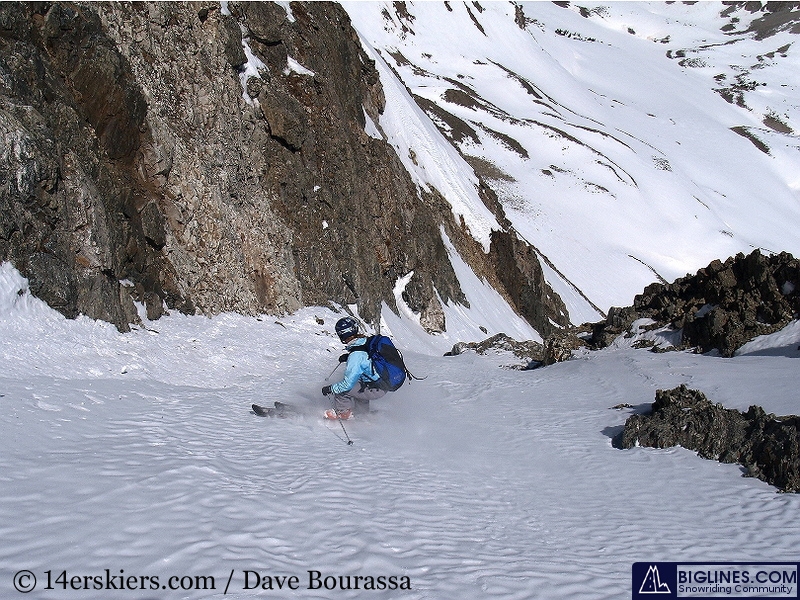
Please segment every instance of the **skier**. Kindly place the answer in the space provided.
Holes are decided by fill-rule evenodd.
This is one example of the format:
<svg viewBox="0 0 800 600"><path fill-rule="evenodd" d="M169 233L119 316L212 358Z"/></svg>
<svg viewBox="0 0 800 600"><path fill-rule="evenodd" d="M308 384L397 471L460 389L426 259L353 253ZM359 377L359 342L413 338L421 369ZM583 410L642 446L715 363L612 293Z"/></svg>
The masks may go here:
<svg viewBox="0 0 800 600"><path fill-rule="evenodd" d="M336 334L349 352L345 355L340 356L340 362L346 362L345 372L341 381L331 385L327 385L322 388L322 394L326 396L333 395L333 408L325 411L325 417L329 419L349 419L354 414L365 413L369 411L369 402L385 395L388 391L380 386L380 376L375 370L366 350L367 338L360 333L358 323L352 317L345 317L338 320L335 326Z"/></svg>

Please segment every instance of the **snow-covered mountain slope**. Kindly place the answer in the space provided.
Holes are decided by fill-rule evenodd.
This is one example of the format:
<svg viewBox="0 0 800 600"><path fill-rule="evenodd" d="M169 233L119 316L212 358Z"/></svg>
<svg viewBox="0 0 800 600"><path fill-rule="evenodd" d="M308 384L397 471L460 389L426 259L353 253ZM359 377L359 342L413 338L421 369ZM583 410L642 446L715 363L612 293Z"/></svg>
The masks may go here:
<svg viewBox="0 0 800 600"><path fill-rule="evenodd" d="M325 404L319 391L342 349L332 332L337 313L309 308L284 318L168 316L123 335L109 324L82 317L70 321L31 296L25 281L6 263L0 274L0 596L18 597L13 581L29 586L36 576L35 599L127 597L141 599L250 598L557 599L629 597L633 561L796 561L800 532L796 526L800 494L779 494L762 480L742 478L740 467L703 460L683 448L615 450L610 443L630 413L652 402L655 390L685 384L704 390L712 400L743 410L754 401L779 414L797 411L799 329L794 327L730 360L685 353L656 354L630 348L631 341L535 372L498 368L516 361L509 355L442 357L431 344L444 342L438 337L415 338L411 327L399 339L412 372L426 377L373 404L374 414L345 424L354 445L345 445L343 429L318 417ZM347 591L320 588L308 571L330 576L387 577L408 578L411 590ZM289 419L262 419L249 412L250 403L294 402L306 411ZM262 590L267 576L298 577L297 591ZM119 590L121 573L133 579L134 589ZM103 586L109 574L117 589L95 587L95 576ZM402 329L388 310L389 326ZM627 402L633 409L611 409Z"/></svg>
<svg viewBox="0 0 800 600"><path fill-rule="evenodd" d="M495 223L474 192L476 172L495 191L512 226L538 250L549 282L566 302L573 324L596 319L612 305L627 305L644 286L660 278L671 281L717 259L754 249L800 253L800 144L800 57L797 44L797 16L788 6L782 15L715 2L683 3L407 2L344 2L368 53L376 60L388 102L379 126L419 185L436 187L484 245Z"/></svg>
<svg viewBox="0 0 800 600"><path fill-rule="evenodd" d="M396 285L399 316L384 306L381 330L394 336L417 380L373 404L374 413L341 426L319 418L327 403L320 393L343 350L332 328L340 313L313 307L280 317L168 315L151 322L140 305L141 325L124 335L110 324L81 317L70 321L31 295L28 282L7 262L0 270L0 598L21 597L13 586L37 586L28 598L283 598L524 599L625 598L631 593L631 564L638 561L797 561L799 494L780 494L761 480L741 477L741 467L701 459L683 448L617 450L610 441L631 413L645 410L658 390L685 384L732 409L757 404L776 414L798 414L799 323L745 345L732 359L678 352L661 354L632 349L637 337L618 339L611 347L536 371L519 371L519 360L507 354L442 356L453 344L483 331L536 340L537 334L461 259L443 233L446 250L470 307L443 302L448 331L427 336ZM476 173L494 188L513 226L538 250L551 283L568 304L574 322L595 319L612 304L624 305L658 275L669 280L733 253L757 247L799 253L797 57L790 28L772 33L762 13L730 12L719 3L577 5L489 3L365 3L345 4L368 52L376 60L388 103L383 117L367 131L392 142L418 186L436 186L483 247L499 223L475 194ZM328 577L387 578L412 589L379 591L324 589L308 573ZM278 400L296 404L301 411L288 419L258 419L248 407ZM261 589L270 577L297 577L297 591ZM137 589L118 590L123 572Z"/></svg>

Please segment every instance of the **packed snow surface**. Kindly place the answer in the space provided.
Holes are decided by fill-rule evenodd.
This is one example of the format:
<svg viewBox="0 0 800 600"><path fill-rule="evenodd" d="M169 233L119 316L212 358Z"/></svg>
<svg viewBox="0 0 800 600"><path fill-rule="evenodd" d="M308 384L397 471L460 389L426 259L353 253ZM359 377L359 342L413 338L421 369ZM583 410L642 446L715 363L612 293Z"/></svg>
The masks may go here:
<svg viewBox="0 0 800 600"><path fill-rule="evenodd" d="M797 561L800 544L800 494L781 494L763 481L742 477L742 468L701 459L683 448L614 450L610 442L631 412L645 410L657 389L688 384L728 407L744 409L755 402L778 414L798 413L800 329L795 325L771 338L756 340L742 355L729 359L686 353L657 354L630 348L631 339L547 368L521 372L519 359L507 354L442 356L453 340L424 334L418 324L385 311L384 320L416 376L425 377L374 403L372 414L340 424L319 418L326 405L320 392L342 349L332 330L338 314L322 307L279 318L224 315L212 318L171 315L122 335L110 325L82 318L70 322L29 295L26 281L7 263L0 268L0 574L0 598L20 597L14 589L15 574L27 569L37 580L34 598L285 598L522 599L629 598L631 565L638 561ZM310 588L338 575L408 583L411 590L347 591ZM303 412L285 419L256 417L249 405L277 400L296 404ZM110 591L91 586L124 575L157 589ZM277 590L277 582L296 576L297 591ZM200 582L206 589L163 589ZM29 586L32 580L25 572L16 581Z"/></svg>
<svg viewBox="0 0 800 600"><path fill-rule="evenodd" d="M552 367L522 372L520 359L508 354L442 356L453 344L503 332L519 339L541 339L460 257L442 234L469 305L446 304L447 333L429 336L401 297L410 273L395 284L399 316L385 308L381 324L404 352L410 371L423 378L372 404L373 413L342 424L324 421L321 387L336 380L341 345L332 330L341 313L313 307L285 317L191 317L174 314L122 334L110 325L88 319L67 320L30 295L26 281L7 263L0 270L0 598L19 597L15 584L34 598L245 598L562 599L630 597L632 563L642 561L798 561L800 498L743 475L740 467L701 459L685 448L615 450L610 443L630 414L648 409L656 390L686 384L731 409L758 404L777 414L798 414L800 325L796 322L776 334L751 341L734 358L634 350L635 336ZM375 60L387 99L379 122L365 118L368 134L391 143L421 191L438 190L484 249L500 224L477 194L478 172L497 194L509 223L539 251L547 279L566 302L574 323L594 319L611 305L625 305L657 276L671 280L711 262L751 248L799 253L798 55L786 30L759 40L741 21L733 34L723 33L722 4L615 3L564 8L551 3L344 3L368 56ZM256 417L250 405L291 402L299 411L286 419ZM726 102L719 87L742 91L736 102ZM286 68L314 76L291 57ZM411 589L363 590L382 585Z"/></svg>

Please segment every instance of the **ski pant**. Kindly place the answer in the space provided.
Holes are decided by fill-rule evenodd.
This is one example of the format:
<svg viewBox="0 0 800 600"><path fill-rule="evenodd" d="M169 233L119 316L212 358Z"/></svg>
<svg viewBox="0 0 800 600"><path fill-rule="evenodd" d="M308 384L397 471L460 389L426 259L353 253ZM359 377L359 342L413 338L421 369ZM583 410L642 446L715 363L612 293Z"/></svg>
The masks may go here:
<svg viewBox="0 0 800 600"><path fill-rule="evenodd" d="M352 389L341 394L334 394L333 399L334 408L338 411L342 411L350 409L357 414L369 412L369 405L370 401L384 396L388 392L382 389L369 387L359 384Z"/></svg>

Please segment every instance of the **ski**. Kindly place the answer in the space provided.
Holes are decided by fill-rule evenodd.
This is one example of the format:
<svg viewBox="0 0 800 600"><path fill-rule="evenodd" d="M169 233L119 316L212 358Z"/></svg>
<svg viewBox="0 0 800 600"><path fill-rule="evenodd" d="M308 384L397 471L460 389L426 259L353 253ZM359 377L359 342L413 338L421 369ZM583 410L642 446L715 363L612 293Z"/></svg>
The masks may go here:
<svg viewBox="0 0 800 600"><path fill-rule="evenodd" d="M277 413L276 406L269 407L265 407L257 404L252 404L251 408L254 413L258 416L262 417L273 416Z"/></svg>
<svg viewBox="0 0 800 600"><path fill-rule="evenodd" d="M295 413L300 412L296 406L278 401L275 401L273 406L264 406L256 404L251 405L252 410L257 416L264 417L272 417L276 416L280 417L284 417L291 413Z"/></svg>

